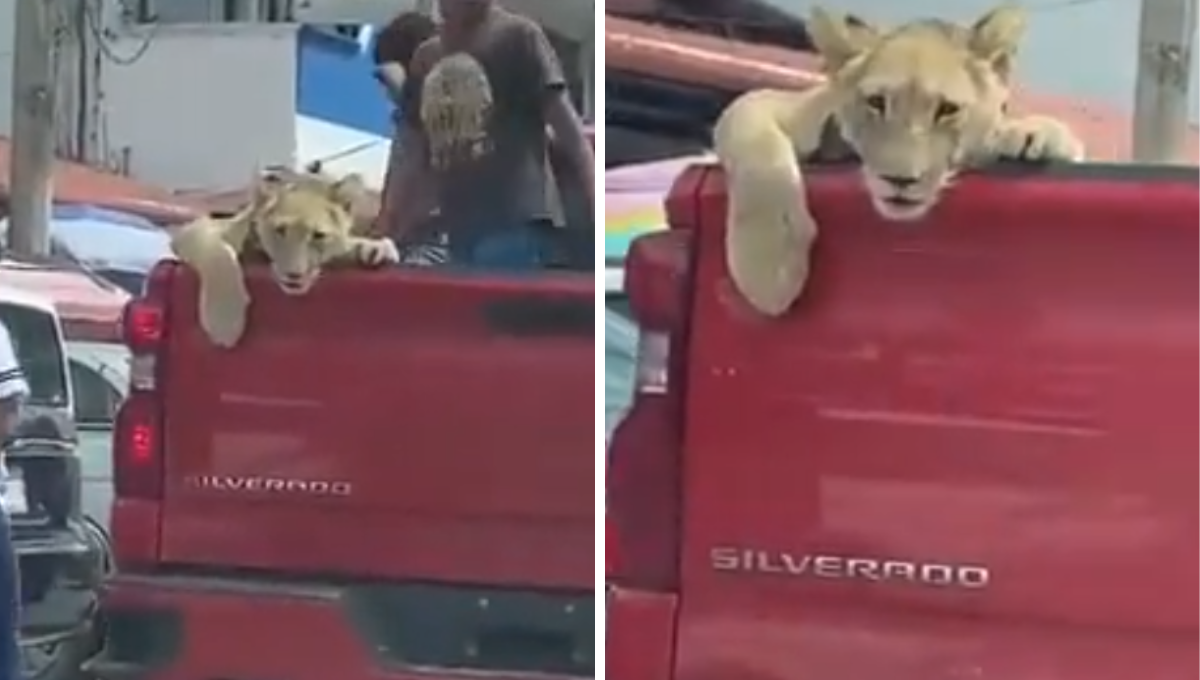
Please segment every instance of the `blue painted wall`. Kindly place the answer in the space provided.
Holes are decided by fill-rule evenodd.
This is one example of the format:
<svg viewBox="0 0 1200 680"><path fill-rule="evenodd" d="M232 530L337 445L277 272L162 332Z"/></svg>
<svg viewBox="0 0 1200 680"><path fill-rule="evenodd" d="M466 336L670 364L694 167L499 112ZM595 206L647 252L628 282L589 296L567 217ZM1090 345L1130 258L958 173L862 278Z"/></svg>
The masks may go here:
<svg viewBox="0 0 1200 680"><path fill-rule="evenodd" d="M390 138L392 132L390 119L392 107L372 75L373 66L370 55L361 42L309 28L301 28L299 44L297 98L297 113Z"/></svg>

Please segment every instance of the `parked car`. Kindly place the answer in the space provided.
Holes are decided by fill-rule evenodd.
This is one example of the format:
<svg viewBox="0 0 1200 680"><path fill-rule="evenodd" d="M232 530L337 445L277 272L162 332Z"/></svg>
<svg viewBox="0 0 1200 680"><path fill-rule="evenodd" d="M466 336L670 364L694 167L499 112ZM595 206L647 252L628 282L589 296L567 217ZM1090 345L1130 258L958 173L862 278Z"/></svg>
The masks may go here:
<svg viewBox="0 0 1200 680"><path fill-rule="evenodd" d="M147 273L157 261L171 256L168 233L146 218L125 212L88 205L61 204L54 207L50 226L51 250L54 257L77 263L132 294L140 292ZM0 243L7 231L8 221L4 220L0 225Z"/></svg>
<svg viewBox="0 0 1200 680"><path fill-rule="evenodd" d="M73 412L78 435L82 490L82 508L84 516L98 533L98 539L104 547L106 559L111 560L108 532L113 495L112 464L112 434L116 413L128 390L130 366L128 350L120 343L68 340L66 348L70 374L75 398Z"/></svg>
<svg viewBox="0 0 1200 680"><path fill-rule="evenodd" d="M64 457L69 452L70 485L78 484L71 494L77 501L67 523L78 542L80 556L73 569L95 580L111 569L113 559L107 529L112 493L111 466L111 432L113 415L127 385L128 354L118 340L118 317L129 296L103 279L71 262L58 265L8 261L0 262L0 287L25 299L34 300L52 313L58 332L36 332L38 315L10 310L0 314L24 348L21 359L36 385L63 383L63 398L56 402L55 415L65 421L61 437ZM38 603L29 608L26 651L27 673L32 678L52 680L74 677L80 661L94 651L98 632L91 593L78 588L83 583L60 580L31 595ZM22 559L23 571L29 562L28 585L48 581L37 573L48 570L43 559ZM36 413L45 412L46 405L35 400Z"/></svg>
<svg viewBox="0 0 1200 680"><path fill-rule="evenodd" d="M606 437L610 435L631 402L633 393L637 333L635 324L629 315L628 301L621 284L621 273L619 269L606 270L606 307L604 340L605 344L605 385Z"/></svg>
<svg viewBox="0 0 1200 680"><path fill-rule="evenodd" d="M23 619L21 634L26 676L40 680L64 680L77 674L79 661L94 648L89 629L96 603L95 590L103 574L98 565L98 550L82 515L80 504L80 471L77 436L72 420L74 397L65 351L64 326L51 299L19 287L20 271L7 263L0 263L0 317L12 337L18 360L26 372L32 390L15 430L3 446L8 475L3 494L13 528L13 539L20 566Z"/></svg>
<svg viewBox="0 0 1200 680"><path fill-rule="evenodd" d="M624 282L624 261L631 243L636 236L665 229L666 221L663 203L677 176L691 164L710 159L710 154L696 154L609 169L605 170L605 214L604 233L606 313L605 343L606 347L606 432L609 436L632 399L637 339L636 325L631 317Z"/></svg>

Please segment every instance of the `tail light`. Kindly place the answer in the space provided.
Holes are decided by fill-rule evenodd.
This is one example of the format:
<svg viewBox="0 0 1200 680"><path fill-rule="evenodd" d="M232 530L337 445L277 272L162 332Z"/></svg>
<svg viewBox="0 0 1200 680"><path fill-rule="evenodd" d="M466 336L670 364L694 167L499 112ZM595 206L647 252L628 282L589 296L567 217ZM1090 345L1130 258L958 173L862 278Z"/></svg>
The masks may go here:
<svg viewBox="0 0 1200 680"><path fill-rule="evenodd" d="M117 499L157 500L161 498L164 472L163 459L163 419L161 396L164 378L160 353L168 336L166 304L176 263L164 261L155 266L148 278L143 296L128 302L122 320L123 339L131 354L130 379L130 393L118 412L114 427L113 444L114 486Z"/></svg>
<svg viewBox="0 0 1200 680"><path fill-rule="evenodd" d="M157 398L152 394L134 391L122 405L114 424L114 491L117 498L155 500L161 498L163 473L161 437L161 411Z"/></svg>
<svg viewBox="0 0 1200 680"><path fill-rule="evenodd" d="M608 457L606 523L606 567L609 584L644 590L671 591L677 587L680 540L682 477L681 467L683 370L684 318L687 306L685 287L690 237L687 233L669 232L642 236L633 243L626 260L625 282L633 316L640 329L633 402L628 413L613 433Z"/></svg>

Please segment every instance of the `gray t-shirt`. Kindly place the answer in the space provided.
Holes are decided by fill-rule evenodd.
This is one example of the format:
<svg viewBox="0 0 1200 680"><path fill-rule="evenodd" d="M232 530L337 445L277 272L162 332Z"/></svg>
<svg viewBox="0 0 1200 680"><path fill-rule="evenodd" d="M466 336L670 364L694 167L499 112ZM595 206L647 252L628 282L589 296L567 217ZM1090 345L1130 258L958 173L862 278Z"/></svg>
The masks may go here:
<svg viewBox="0 0 1200 680"><path fill-rule="evenodd" d="M536 220L552 217L553 211L547 153L546 97L567 87L557 55L541 28L529 19L496 7L462 52L470 56L481 66L490 87L491 103L483 124L482 139L468 148L450 152L450 160L429 153L425 159L435 176L441 220L452 233L477 236ZM440 60L451 56L436 38L426 47L434 57L415 64L404 86L402 125L409 125L422 137L428 152L433 133L422 122L420 113L425 79Z"/></svg>

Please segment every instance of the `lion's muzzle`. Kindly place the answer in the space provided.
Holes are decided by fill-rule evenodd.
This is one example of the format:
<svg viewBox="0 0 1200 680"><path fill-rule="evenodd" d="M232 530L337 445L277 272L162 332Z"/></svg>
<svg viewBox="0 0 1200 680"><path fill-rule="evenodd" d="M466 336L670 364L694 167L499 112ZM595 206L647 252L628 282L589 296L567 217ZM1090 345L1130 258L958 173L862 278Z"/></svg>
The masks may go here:
<svg viewBox="0 0 1200 680"><path fill-rule="evenodd" d="M284 271L272 270L273 278L282 292L288 295L303 295L310 291L315 284L319 276L319 270L297 271Z"/></svg>

